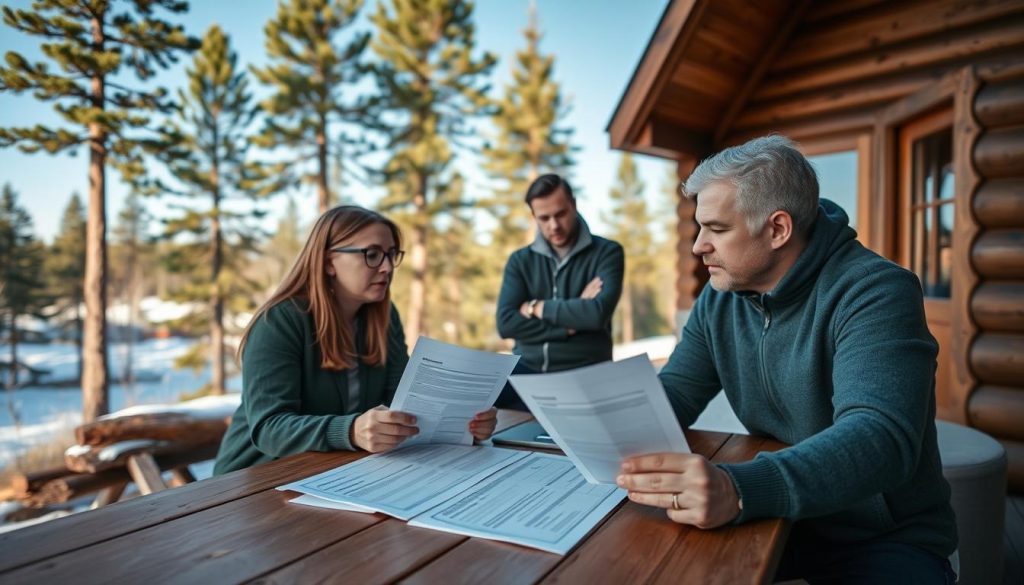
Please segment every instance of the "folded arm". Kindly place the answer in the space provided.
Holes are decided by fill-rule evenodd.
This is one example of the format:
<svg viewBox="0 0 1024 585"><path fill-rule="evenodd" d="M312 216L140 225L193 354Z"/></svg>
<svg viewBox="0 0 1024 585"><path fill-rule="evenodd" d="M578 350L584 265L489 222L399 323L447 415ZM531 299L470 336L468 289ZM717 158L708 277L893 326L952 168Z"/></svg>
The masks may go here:
<svg viewBox="0 0 1024 585"><path fill-rule="evenodd" d="M510 261L506 266L498 301L496 318L498 331L502 338L514 339L522 343L539 343L566 339L569 335L567 328L539 319L528 318L519 313L523 303L531 300L526 280L518 268Z"/></svg>
<svg viewBox="0 0 1024 585"><path fill-rule="evenodd" d="M543 316L544 321L561 327L578 331L599 331L608 327L622 292L624 269L624 253L622 247L616 244L611 251L602 258L598 265L595 276L600 277L602 284L600 292L593 298L544 299Z"/></svg>

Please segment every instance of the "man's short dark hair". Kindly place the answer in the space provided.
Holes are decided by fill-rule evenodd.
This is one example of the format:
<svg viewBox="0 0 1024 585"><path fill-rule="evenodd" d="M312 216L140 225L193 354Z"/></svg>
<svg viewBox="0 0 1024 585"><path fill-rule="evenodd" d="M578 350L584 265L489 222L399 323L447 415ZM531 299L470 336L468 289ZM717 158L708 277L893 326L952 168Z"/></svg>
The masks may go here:
<svg viewBox="0 0 1024 585"><path fill-rule="evenodd" d="M546 197L550 195L560 188L565 192L570 201L574 201L574 197L572 189L568 183L560 176L556 174L546 174L535 179L528 189L525 198L525 202L529 205L534 199Z"/></svg>

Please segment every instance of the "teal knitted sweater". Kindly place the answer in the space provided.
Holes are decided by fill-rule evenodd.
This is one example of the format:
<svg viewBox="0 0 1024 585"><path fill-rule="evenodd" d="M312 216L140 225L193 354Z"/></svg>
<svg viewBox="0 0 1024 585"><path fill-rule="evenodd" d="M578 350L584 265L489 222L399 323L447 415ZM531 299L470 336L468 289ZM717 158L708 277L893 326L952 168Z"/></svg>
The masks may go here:
<svg viewBox="0 0 1024 585"><path fill-rule="evenodd" d="M934 386L937 346L927 327L918 277L860 245L845 213L836 205L824 199L806 249L772 292L766 294L719 292L707 285L697 300L678 345L659 376L681 425L688 427L721 388L740 419L753 434L771 436L792 446L776 453L762 453L750 462L720 465L732 478L744 505L737 523L761 517L783 517L801 521L801 526L833 542L893 541L918 546L945 558L958 546L948 483L943 479L936 438Z"/></svg>

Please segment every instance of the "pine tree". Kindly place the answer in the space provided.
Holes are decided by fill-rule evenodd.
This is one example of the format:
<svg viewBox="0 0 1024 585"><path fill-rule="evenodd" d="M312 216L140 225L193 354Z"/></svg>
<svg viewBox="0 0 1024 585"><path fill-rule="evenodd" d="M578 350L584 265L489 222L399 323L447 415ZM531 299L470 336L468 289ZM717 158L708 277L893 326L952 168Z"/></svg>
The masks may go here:
<svg viewBox="0 0 1024 585"><path fill-rule="evenodd" d="M623 245L626 261L623 290L617 310L615 320L619 323L618 337L621 342L628 343L639 337L646 337L660 332L664 323L657 309L656 284L652 278L656 275L657 258L651 227L655 220L648 210L643 194L645 185L638 175L636 166L631 154L625 153L622 157L617 171L616 182L610 192L613 208L610 216L604 217L605 221L614 226L613 238Z"/></svg>
<svg viewBox="0 0 1024 585"><path fill-rule="evenodd" d="M150 123L147 113L160 108L166 91L159 88L147 91L123 86L122 81L129 72L144 81L154 77L156 68L163 68L176 61L178 53L195 45L180 27L155 17L156 7L175 13L186 12L188 3L177 0L131 0L115 7L107 0L36 0L29 11L3 7L4 22L17 30L43 38L42 51L61 72L53 72L46 63L31 63L16 52L6 52L6 67L0 67L0 90L20 92L31 91L36 99L55 102L55 108L68 124L57 128L40 126L0 129L0 146L18 144L24 152L45 152L77 151L79 146L87 146L90 154L87 241L84 284L86 313L83 335L83 418L87 423L109 410L106 323L105 319L107 266L105 197L107 164L115 165L128 179L141 173L142 166L132 133Z"/></svg>
<svg viewBox="0 0 1024 585"><path fill-rule="evenodd" d="M44 251L42 244L34 239L32 218L17 202L17 193L6 183L0 196L0 311L7 316L6 329L10 353L10 372L7 378L8 389L12 389L18 385L17 357L18 335L17 321L20 316L27 315L41 316L41 311L48 302L45 292L45 282L41 279Z"/></svg>
<svg viewBox="0 0 1024 585"><path fill-rule="evenodd" d="M305 230L301 224L298 207L294 198L289 197L285 213L278 222L277 229L265 245L262 256L271 260L271 264L264 271L267 277L265 288L274 288L281 282L297 258L303 246Z"/></svg>
<svg viewBox="0 0 1024 585"><path fill-rule="evenodd" d="M63 214L59 232L50 248L46 261L49 294L55 302L56 314L64 318L69 311L73 316L73 330L70 335L75 341L77 347L78 367L77 373L80 379L82 372L82 329L81 306L84 299L83 282L86 251L86 215L79 194L75 191Z"/></svg>
<svg viewBox="0 0 1024 585"><path fill-rule="evenodd" d="M376 128L384 133L390 158L381 174L389 189L389 196L379 205L388 212L409 211L412 227L408 233L411 276L409 309L404 315L407 334L413 341L423 331L428 269L427 255L429 235L437 219L465 206L466 202L455 198L449 188L454 147L460 146L459 141L471 135L470 119L491 113L485 79L497 60L488 52L474 58L475 28L472 22L473 3L463 0L392 0L390 8L381 3L371 18L379 33L371 45L379 60L372 66L380 91L374 105Z"/></svg>
<svg viewBox="0 0 1024 585"><path fill-rule="evenodd" d="M268 116L264 130L254 140L258 145L269 148L282 147L289 153L286 168L295 170L315 160L315 170L301 174L301 181L316 184L320 213L325 212L338 198L329 189L330 163L332 158L344 163L343 148L360 146L360 141L338 129L347 126L363 124L366 112L355 100L345 98L343 94L357 84L366 72L361 59L369 39L369 33L352 33L347 43L335 45L337 37L344 36L355 21L364 0L288 0L279 2L277 15L264 27L267 53L272 64L252 70L260 82L270 87L275 93L261 104ZM341 167L335 167L335 173L341 174Z"/></svg>
<svg viewBox="0 0 1024 585"><path fill-rule="evenodd" d="M179 215L167 220L164 238L186 240L173 262L177 271L191 275L187 285L172 294L179 301L206 304L210 310L188 322L194 328L205 322L209 329L209 361L212 365L211 393L224 394L225 367L224 330L225 300L232 297L251 299L258 285L241 275L246 252L256 252L262 232L251 223L265 214L257 209L248 213L229 209L226 203L230 200L244 199L253 202L275 193L282 186L273 177L267 168L249 159L249 129L256 114L245 73L237 68L237 54L231 50L229 37L215 24L207 32L187 74L189 88L178 92L175 116L159 131L162 136L153 149L174 179L172 186L157 182L160 191L182 202Z"/></svg>
<svg viewBox="0 0 1024 585"><path fill-rule="evenodd" d="M142 204L142 194L137 190L133 190L127 197L121 210L118 215L118 221L113 230L114 241L115 245L112 266L113 281L117 283L122 301L127 306L127 321L124 328L125 333L124 344L125 355L122 361L124 369L121 375L122 382L132 393L134 389L133 351L136 340L136 327L139 322L141 289L144 278L143 270L153 255L147 242L148 226L151 218Z"/></svg>
<svg viewBox="0 0 1024 585"><path fill-rule="evenodd" d="M493 237L495 254L504 259L532 236L530 212L522 201L529 184L543 173L554 172L567 177L574 162L572 155L578 149L569 144L573 130L559 125L569 112L559 85L553 77L555 56L542 54L539 47L542 35L539 29L535 6L531 3L528 26L523 31L527 47L517 52L512 71L513 83L505 87L503 98L498 103L498 110L492 119L498 130L495 143L484 146L485 168L490 176L498 181L500 186L487 206L498 222Z"/></svg>

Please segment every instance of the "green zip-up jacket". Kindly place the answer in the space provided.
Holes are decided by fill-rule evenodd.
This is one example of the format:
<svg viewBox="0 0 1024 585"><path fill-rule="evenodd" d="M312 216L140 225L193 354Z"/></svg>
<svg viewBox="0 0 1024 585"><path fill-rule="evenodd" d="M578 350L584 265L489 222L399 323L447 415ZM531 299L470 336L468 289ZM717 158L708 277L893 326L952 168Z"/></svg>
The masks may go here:
<svg viewBox="0 0 1024 585"><path fill-rule="evenodd" d="M740 420L753 434L773 437L792 446L774 453L762 453L750 462L719 465L731 476L743 504L737 523L762 517L783 517L801 521L797 526L831 542L891 541L917 546L945 558L958 546L949 486L943 477L936 439L934 386L937 346L927 327L920 282L915 275L865 248L858 241L845 213L833 203L822 199L817 220L806 249L772 292L766 294L719 292L707 285L698 297L680 341L660 376L680 424L688 427L721 388Z"/></svg>
<svg viewBox="0 0 1024 585"><path fill-rule="evenodd" d="M515 339L514 353L521 356L523 365L536 372L560 371L606 361L612 358L611 318L621 294L624 269L624 253L621 244L591 234L586 222L579 216L579 235L571 251L560 260L538 230L534 243L513 253L506 264L497 307L497 327L501 337ZM542 319L524 318L519 311L521 304L532 299L544 300ZM603 283L601 291L595 299L580 299L584 287L598 275Z"/></svg>
<svg viewBox="0 0 1024 585"><path fill-rule="evenodd" d="M372 367L361 363L358 369L359 401L357 405L350 404L348 388L348 370L334 371L320 368L321 356L316 341L314 320L305 302L293 299L281 302L270 309L252 327L245 348L242 363L243 388L241 402L222 441L213 473L221 474L294 454L311 451L356 450L350 441L350 427L358 415L376 406L390 404L408 360L408 355L403 330L397 310L392 305L389 328L386 365ZM357 320L357 348L362 354L365 335L361 315Z"/></svg>

